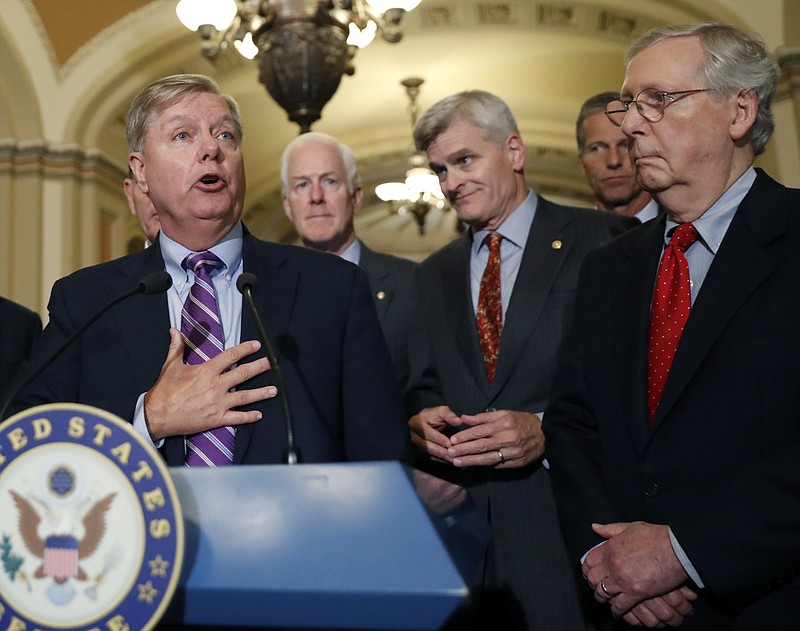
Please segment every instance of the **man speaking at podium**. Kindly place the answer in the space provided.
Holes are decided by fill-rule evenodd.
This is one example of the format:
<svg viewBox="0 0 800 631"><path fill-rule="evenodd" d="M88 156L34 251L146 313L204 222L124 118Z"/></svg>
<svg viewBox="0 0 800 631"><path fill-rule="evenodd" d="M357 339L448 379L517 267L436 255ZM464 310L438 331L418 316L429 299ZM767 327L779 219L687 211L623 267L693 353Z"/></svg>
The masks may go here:
<svg viewBox="0 0 800 631"><path fill-rule="evenodd" d="M129 420L156 443L169 465L206 466L277 463L283 461L288 435L293 437L305 462L405 459L409 438L393 369L363 271L347 262L303 248L263 242L250 235L241 222L245 190L241 121L237 104L204 75L175 75L152 83L135 98L127 117L129 164L140 189L154 202L162 227L154 246L138 253L79 271L55 283L49 304L50 320L26 370L50 363L12 403L15 410L49 402L77 402L97 406ZM108 309L54 360L52 352L98 310L158 270L165 270L173 280L160 291L135 294ZM270 364L259 340L258 316L272 342L283 376ZM246 306L241 280L251 287L258 317ZM287 397L293 421L286 420L281 397Z"/></svg>

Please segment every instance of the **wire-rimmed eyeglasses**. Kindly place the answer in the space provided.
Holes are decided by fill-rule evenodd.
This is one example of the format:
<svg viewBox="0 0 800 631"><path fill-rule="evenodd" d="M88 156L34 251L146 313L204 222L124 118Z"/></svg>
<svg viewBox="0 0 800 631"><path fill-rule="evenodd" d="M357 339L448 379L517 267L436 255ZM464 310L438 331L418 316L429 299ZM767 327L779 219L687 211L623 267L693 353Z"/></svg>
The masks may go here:
<svg viewBox="0 0 800 631"><path fill-rule="evenodd" d="M639 114L649 122L657 122L663 119L665 108L677 100L677 97L682 97L697 93L711 91L710 89L695 89L669 92L661 91L655 88L648 88L643 90L632 100L617 100L609 102L606 107L605 113L610 122L620 128L631 105L635 103Z"/></svg>

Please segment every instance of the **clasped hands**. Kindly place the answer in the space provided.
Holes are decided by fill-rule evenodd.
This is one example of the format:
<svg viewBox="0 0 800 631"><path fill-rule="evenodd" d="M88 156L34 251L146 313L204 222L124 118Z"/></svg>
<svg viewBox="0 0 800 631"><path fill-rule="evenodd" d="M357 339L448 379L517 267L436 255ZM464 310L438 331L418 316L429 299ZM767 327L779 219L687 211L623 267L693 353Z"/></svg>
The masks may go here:
<svg viewBox="0 0 800 631"><path fill-rule="evenodd" d="M507 410L488 411L473 415L456 415L447 405L431 408L426 408L409 420L412 443L435 460L446 462L458 468L477 466L500 468L510 468L523 467L542 456L544 449L544 438L539 417L531 413Z"/></svg>
<svg viewBox="0 0 800 631"><path fill-rule="evenodd" d="M231 390L257 375L270 369L269 361L265 358L260 358L248 363L237 364L244 358L258 351L262 347L259 341L247 341L228 349L206 362L195 365L184 364L183 357L184 342L180 331L171 327L169 350L158 379L145 396L144 405L147 428L153 441L157 441L168 436L188 435L223 426L232 426L259 421L263 415L257 410L242 411L235 408L274 397L278 390L273 386L242 390Z"/></svg>
<svg viewBox="0 0 800 631"><path fill-rule="evenodd" d="M643 522L628 523L592 524L593 530L607 541L593 548L585 557L582 567L583 575L594 591L595 600L609 604L614 615L622 618L631 625L657 628L680 626L693 609L692 603L697 597L694 591L683 585L688 577L672 549L667 525L656 525Z"/></svg>

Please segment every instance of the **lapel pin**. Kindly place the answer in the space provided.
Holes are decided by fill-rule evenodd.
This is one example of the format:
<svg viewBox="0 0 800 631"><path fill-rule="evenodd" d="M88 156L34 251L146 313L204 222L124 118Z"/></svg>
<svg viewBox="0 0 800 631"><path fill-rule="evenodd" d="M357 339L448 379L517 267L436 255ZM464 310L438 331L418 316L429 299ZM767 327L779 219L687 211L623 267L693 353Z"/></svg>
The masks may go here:
<svg viewBox="0 0 800 631"><path fill-rule="evenodd" d="M386 293L382 290L377 292L376 296L378 300L384 300L386 296Z"/></svg>
<svg viewBox="0 0 800 631"><path fill-rule="evenodd" d="M561 240L554 240L551 244L551 248L555 250L557 250L561 249L563 244Z"/></svg>

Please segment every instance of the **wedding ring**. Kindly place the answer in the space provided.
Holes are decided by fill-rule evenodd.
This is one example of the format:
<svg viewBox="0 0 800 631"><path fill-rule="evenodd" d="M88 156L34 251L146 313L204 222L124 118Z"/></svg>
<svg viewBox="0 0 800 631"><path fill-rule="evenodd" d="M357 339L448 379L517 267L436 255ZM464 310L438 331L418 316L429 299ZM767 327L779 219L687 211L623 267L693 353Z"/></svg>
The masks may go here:
<svg viewBox="0 0 800 631"><path fill-rule="evenodd" d="M601 590L609 597L612 597L612 595L607 589L605 585L603 580L601 580L600 585Z"/></svg>
<svg viewBox="0 0 800 631"><path fill-rule="evenodd" d="M502 464L505 462L505 458L501 450L500 451L498 448L497 453L499 457L499 463L497 464Z"/></svg>

